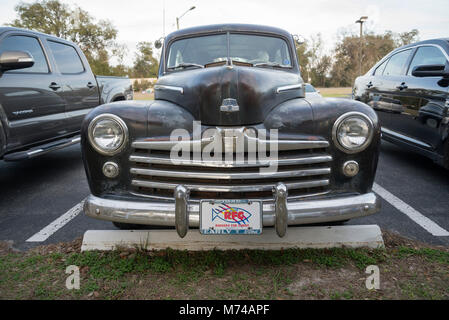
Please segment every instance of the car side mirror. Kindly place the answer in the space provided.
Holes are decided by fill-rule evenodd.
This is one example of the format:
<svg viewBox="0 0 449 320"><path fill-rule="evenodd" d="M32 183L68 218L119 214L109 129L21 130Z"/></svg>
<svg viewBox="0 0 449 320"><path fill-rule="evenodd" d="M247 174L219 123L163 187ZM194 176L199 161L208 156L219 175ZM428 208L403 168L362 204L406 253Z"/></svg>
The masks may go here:
<svg viewBox="0 0 449 320"><path fill-rule="evenodd" d="M416 77L443 77L448 78L449 76L449 63L444 64L428 65L422 65L414 67L412 71L412 75Z"/></svg>
<svg viewBox="0 0 449 320"><path fill-rule="evenodd" d="M154 45L156 49L160 49L161 48L163 44L161 39L157 39L159 40L156 40Z"/></svg>
<svg viewBox="0 0 449 320"><path fill-rule="evenodd" d="M2 71L14 70L28 68L33 66L35 62L31 54L27 52L23 51L4 51L0 56L0 67Z"/></svg>

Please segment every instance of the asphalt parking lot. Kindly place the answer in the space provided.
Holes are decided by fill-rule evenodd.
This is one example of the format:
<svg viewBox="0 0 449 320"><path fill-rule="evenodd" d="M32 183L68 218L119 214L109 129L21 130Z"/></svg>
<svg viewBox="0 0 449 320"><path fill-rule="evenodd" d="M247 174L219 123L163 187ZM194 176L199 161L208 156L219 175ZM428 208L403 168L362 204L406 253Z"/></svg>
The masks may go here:
<svg viewBox="0 0 449 320"><path fill-rule="evenodd" d="M83 235L86 230L101 230L116 229L111 223L88 218L84 215L80 204L89 193L88 186L81 157L80 146L76 145L34 159L15 163L0 162L0 240L13 240L15 248L23 250L39 245L73 240ZM375 191L382 196L382 211L373 216L352 220L347 224L378 224L382 229L397 232L407 237L436 245L449 246L449 172L421 156L401 149L387 142L383 142L376 179Z"/></svg>

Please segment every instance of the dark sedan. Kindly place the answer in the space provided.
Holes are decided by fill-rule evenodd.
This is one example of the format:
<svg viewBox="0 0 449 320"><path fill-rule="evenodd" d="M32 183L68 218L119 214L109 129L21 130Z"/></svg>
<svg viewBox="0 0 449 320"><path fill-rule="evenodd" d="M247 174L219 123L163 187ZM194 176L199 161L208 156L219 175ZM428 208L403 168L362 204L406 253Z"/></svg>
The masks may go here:
<svg viewBox="0 0 449 320"><path fill-rule="evenodd" d="M383 139L425 155L449 170L449 141L448 137L449 127L449 39L436 39L419 42L396 49L381 60L364 75L356 79L353 91L354 99L364 102L373 108L378 114L382 128L382 135Z"/></svg>

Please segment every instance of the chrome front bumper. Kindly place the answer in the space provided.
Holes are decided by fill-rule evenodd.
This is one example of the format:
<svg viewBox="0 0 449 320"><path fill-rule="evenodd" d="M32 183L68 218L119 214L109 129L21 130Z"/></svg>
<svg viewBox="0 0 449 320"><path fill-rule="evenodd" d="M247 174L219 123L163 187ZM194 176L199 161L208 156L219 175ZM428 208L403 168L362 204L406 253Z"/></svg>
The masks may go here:
<svg viewBox="0 0 449 320"><path fill-rule="evenodd" d="M275 226L278 235L282 237L285 233L288 225L295 225L321 223L346 220L373 214L380 210L380 200L373 192L355 196L316 200L287 201L288 197L284 187L281 183L274 190L275 201L263 204L263 227ZM87 216L99 219L123 223L164 226L175 226L178 233L181 237L185 236L189 226L199 227L199 203L189 203L187 190L181 186L175 190L175 202L139 202L105 199L90 195L85 202L84 211Z"/></svg>

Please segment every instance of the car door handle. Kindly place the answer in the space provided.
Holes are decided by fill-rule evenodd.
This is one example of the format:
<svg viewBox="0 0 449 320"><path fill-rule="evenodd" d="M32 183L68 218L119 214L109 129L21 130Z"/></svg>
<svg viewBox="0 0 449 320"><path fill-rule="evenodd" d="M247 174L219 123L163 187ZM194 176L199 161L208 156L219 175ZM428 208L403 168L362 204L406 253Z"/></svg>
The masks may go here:
<svg viewBox="0 0 449 320"><path fill-rule="evenodd" d="M401 85L396 87L397 89L402 90L409 88L408 87L405 83L404 81L402 84L401 82Z"/></svg>
<svg viewBox="0 0 449 320"><path fill-rule="evenodd" d="M366 86L368 89L374 86L372 82L370 81Z"/></svg>
<svg viewBox="0 0 449 320"><path fill-rule="evenodd" d="M57 83L53 82L49 85L49 89L50 88L55 91L61 88Z"/></svg>
<svg viewBox="0 0 449 320"><path fill-rule="evenodd" d="M91 89L97 86L95 85L91 82L88 82L87 85L88 88Z"/></svg>

